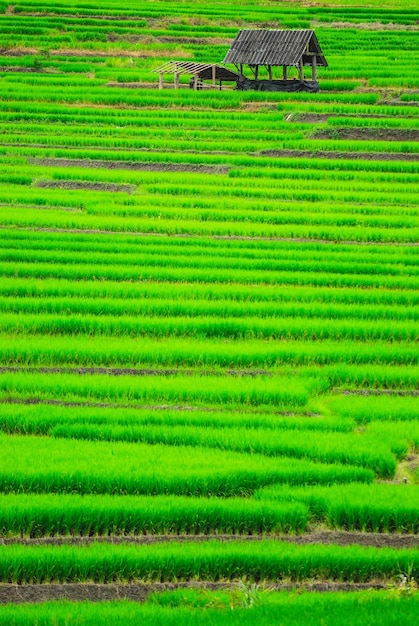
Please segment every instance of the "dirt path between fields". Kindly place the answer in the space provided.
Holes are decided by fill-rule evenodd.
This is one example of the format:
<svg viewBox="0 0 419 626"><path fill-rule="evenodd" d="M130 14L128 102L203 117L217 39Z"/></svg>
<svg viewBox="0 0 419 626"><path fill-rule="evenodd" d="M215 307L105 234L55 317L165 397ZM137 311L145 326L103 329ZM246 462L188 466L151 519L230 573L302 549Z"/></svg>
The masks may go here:
<svg viewBox="0 0 419 626"><path fill-rule="evenodd" d="M376 128L340 127L339 126L319 130L310 136L313 139L328 139L351 140L386 141L414 142L419 141L419 130L411 129Z"/></svg>
<svg viewBox="0 0 419 626"><path fill-rule="evenodd" d="M204 174L229 174L230 167L222 165L209 165L182 163L154 162L143 162L79 159L53 158L28 158L28 164L57 167L70 167L100 169L119 170L147 171L154 172L187 172Z"/></svg>
<svg viewBox="0 0 419 626"><path fill-rule="evenodd" d="M333 388L331 392L339 395L352 396L390 396L411 397L415 397L419 396L419 390L411 389L357 389L343 390L339 388Z"/></svg>
<svg viewBox="0 0 419 626"><path fill-rule="evenodd" d="M259 415L275 415L289 417L297 416L311 418L318 418L322 416L318 413L307 411L293 412L295 411L277 411L270 409L265 409L262 407L258 407L257 411L234 406L230 407L211 406L189 405L182 405L156 404L152 405L136 404L75 401L68 401L53 399L35 397L19 398L9 396L0 398L0 404L46 405L70 407L105 408L141 410L151 410L190 411L213 412L228 412L244 414Z"/></svg>
<svg viewBox="0 0 419 626"><path fill-rule="evenodd" d="M221 542L260 542L268 539L300 545L310 545L314 544L348 546L353 545L378 548L389 547L399 549L419 549L419 535L406 534L370 533L333 530L323 530L299 535L242 535L236 534L232 535L226 534L192 535L147 535L90 537L66 536L31 538L0 538L0 545L18 544L23 545L52 545L59 546L63 545L84 546L94 543L115 544L125 544L148 545L166 543L200 543L215 540Z"/></svg>
<svg viewBox="0 0 419 626"><path fill-rule="evenodd" d="M383 242L377 241L331 240L297 237L273 237L234 235L224 235L184 233L146 232L118 231L95 229L39 227L14 226L0 224L0 229L9 230L11 229L34 232L61 233L72 234L113 236L117 235L135 237L186 238L243 241L270 241L296 243L314 243L324 245L378 246L407 247L419 247L419 242L397 242L391 241ZM0 206L13 206L3 204Z"/></svg>
<svg viewBox="0 0 419 626"><path fill-rule="evenodd" d="M393 153L379 152L350 152L311 150L265 150L257 153L249 153L253 156L258 156L278 158L315 158L337 160L344 159L348 160L405 161L419 162L419 153L405 153L397 152Z"/></svg>
<svg viewBox="0 0 419 626"><path fill-rule="evenodd" d="M103 367L75 367L71 368L67 367L36 367L0 366L0 373L21 373L19 372L31 373L93 375L124 376L124 375L145 377L156 376L176 376L180 375L193 376L198 375L202 377L210 376L225 377L223 376L242 377L251 377L264 376L272 378L274 374L268 370L259 369L255 370L232 370L234 369L218 370L166 369Z"/></svg>
<svg viewBox="0 0 419 626"><path fill-rule="evenodd" d="M142 603L146 601L149 594L154 593L186 588L200 589L208 591L241 589L236 583L201 581L194 582L164 583L110 583L106 584L84 583L44 584L27 584L23 585L11 584L0 584L0 605L11 603L36 603L54 600L85 601L98 602L117 600L128 600ZM274 591L300 589L309 592L317 592L322 593L344 591L358 591L370 589L384 589L388 587L386 581L370 583L358 583L326 581L301 583L291 582L268 584L267 589ZM261 590L265 587L260 585Z"/></svg>
<svg viewBox="0 0 419 626"><path fill-rule="evenodd" d="M35 183L35 187L40 188L46 188L72 190L87 190L113 192L124 192L130 194L137 192L137 185L127 184L106 183L85 181L63 180L40 180Z"/></svg>

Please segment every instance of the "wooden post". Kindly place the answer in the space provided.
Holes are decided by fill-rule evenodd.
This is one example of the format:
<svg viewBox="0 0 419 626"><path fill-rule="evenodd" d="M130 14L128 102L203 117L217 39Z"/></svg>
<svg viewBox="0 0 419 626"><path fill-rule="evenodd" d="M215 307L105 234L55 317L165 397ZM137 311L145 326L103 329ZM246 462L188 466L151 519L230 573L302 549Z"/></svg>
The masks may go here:
<svg viewBox="0 0 419 626"><path fill-rule="evenodd" d="M194 75L194 90L197 90L198 86L198 75L196 72Z"/></svg>
<svg viewBox="0 0 419 626"><path fill-rule="evenodd" d="M298 63L298 67L299 77L301 81L304 80L303 69L302 57L301 57Z"/></svg>
<svg viewBox="0 0 419 626"><path fill-rule="evenodd" d="M240 78L244 77L243 76L243 64L240 64Z"/></svg>
<svg viewBox="0 0 419 626"><path fill-rule="evenodd" d="M255 80L258 80L258 75L259 67L257 64L255 67L255 71L254 76Z"/></svg>
<svg viewBox="0 0 419 626"><path fill-rule="evenodd" d="M316 81L317 80L316 61L316 56L314 53L312 56L312 81Z"/></svg>
<svg viewBox="0 0 419 626"><path fill-rule="evenodd" d="M287 66L285 65L283 65L283 80L287 80Z"/></svg>
<svg viewBox="0 0 419 626"><path fill-rule="evenodd" d="M219 85L219 89L221 92L222 88L222 80L220 80Z"/></svg>
<svg viewBox="0 0 419 626"><path fill-rule="evenodd" d="M163 72L160 72L159 75L159 89L163 89Z"/></svg>
<svg viewBox="0 0 419 626"><path fill-rule="evenodd" d="M269 65L268 68L268 72L269 80L272 81L272 66Z"/></svg>
<svg viewBox="0 0 419 626"><path fill-rule="evenodd" d="M215 88L216 85L216 67L215 63L212 67L212 83Z"/></svg>
<svg viewBox="0 0 419 626"><path fill-rule="evenodd" d="M174 85L175 89L178 89L179 87L179 75L177 71L177 69L174 74Z"/></svg>

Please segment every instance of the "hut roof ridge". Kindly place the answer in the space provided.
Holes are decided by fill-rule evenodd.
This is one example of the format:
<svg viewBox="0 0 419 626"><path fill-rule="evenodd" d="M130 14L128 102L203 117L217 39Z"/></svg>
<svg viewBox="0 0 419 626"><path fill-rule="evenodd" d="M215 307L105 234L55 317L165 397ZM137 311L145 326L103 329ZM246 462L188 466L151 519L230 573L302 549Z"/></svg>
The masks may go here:
<svg viewBox="0 0 419 626"><path fill-rule="evenodd" d="M224 63L255 65L284 65L289 66L297 64L302 57L309 57L315 54L317 65L327 66L327 63L313 29L299 30L280 30L258 29L254 30L244 29L239 31L225 58Z"/></svg>

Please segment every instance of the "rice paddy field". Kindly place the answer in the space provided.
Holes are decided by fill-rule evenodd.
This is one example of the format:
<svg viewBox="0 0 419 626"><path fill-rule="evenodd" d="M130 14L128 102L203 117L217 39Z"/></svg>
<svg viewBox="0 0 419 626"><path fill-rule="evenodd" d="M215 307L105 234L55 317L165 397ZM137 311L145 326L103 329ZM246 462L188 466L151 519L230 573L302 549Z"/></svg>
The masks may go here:
<svg viewBox="0 0 419 626"><path fill-rule="evenodd" d="M0 8L0 624L253 624L350 626L413 623L419 611L419 352L418 347L419 5L408 0L228 1L92 0L20 0ZM232 88L190 90L187 75L175 90L171 76L160 91L155 69L170 59L221 63L239 28L314 29L330 67L318 69L320 94L240 92Z"/></svg>

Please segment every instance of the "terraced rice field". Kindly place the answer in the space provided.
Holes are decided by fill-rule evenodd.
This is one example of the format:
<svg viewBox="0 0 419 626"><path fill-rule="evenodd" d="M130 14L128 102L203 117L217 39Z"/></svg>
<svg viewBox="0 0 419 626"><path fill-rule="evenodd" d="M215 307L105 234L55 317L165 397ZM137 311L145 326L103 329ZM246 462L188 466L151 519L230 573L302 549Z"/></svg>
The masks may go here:
<svg viewBox="0 0 419 626"><path fill-rule="evenodd" d="M362 625L414 623L418 610L419 547L418 292L419 73L417 61L419 8L404 0L304 2L182 2L94 0L87 5L74 0L24 0L12 5L0 1L0 603L1 624L77 623L84 624L293 624ZM154 69L170 58L220 62L239 28L314 28L330 66L319 70L319 95L202 90L158 88Z"/></svg>

